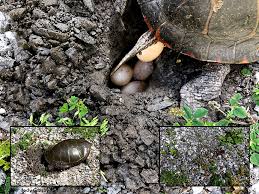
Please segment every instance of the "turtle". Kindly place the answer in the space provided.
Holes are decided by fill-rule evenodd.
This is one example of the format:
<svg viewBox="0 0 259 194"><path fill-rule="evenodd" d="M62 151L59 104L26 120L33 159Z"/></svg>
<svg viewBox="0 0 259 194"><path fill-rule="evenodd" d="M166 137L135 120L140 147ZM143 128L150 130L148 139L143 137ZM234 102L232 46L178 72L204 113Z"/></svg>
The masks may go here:
<svg viewBox="0 0 259 194"><path fill-rule="evenodd" d="M67 139L62 141L48 149L44 152L44 157L46 161L48 164L48 168L46 168L50 171L53 170L63 170L77 165L86 160L89 155L92 143L84 139Z"/></svg>
<svg viewBox="0 0 259 194"><path fill-rule="evenodd" d="M258 31L259 17L259 0L250 0L248 1L238 0L148 0L137 0L148 29L139 39L133 48L122 59L112 72L113 73L123 64L142 50L150 45L155 41L161 41L169 48L188 56L199 60L207 62L201 75L187 83L181 88L181 104L186 104L192 107L205 105L204 103L216 98L221 94L221 87L226 76L230 71L230 64L247 64L255 62L259 60L259 35ZM127 0L119 0L125 6Z"/></svg>

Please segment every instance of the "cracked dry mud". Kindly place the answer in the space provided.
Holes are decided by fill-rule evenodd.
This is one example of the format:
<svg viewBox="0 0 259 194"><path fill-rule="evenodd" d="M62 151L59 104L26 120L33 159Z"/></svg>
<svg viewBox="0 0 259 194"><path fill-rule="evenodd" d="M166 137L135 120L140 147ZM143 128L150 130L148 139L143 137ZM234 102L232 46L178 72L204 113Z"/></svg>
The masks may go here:
<svg viewBox="0 0 259 194"><path fill-rule="evenodd" d="M0 24L1 38L5 39L5 46L0 49L0 56L12 61L11 65L0 65L0 107L7 111L0 115L0 127L6 130L12 125L28 125L27 120L32 112L37 115L48 112L55 116L58 108L68 98L73 95L85 98L85 102L91 111L89 117L99 115L100 119L108 117L110 130L106 136L101 139L100 152L100 166L108 182L102 181L100 187L64 188L38 188L44 193L98 193L103 188L110 194L121 193L156 194L163 190L158 184L159 160L159 125L170 125L178 120L168 113L170 107L176 107L180 105L180 90L183 85L201 73L204 63L179 55L171 50L165 49L161 56L155 61L155 70L149 81L149 87L145 92L133 95L123 95L109 82L109 75L112 69L125 53L131 49L138 37L147 29L135 1L132 1L131 7L125 11L122 17L124 24L121 23L119 10L111 0L95 1L93 13L82 1L74 0L39 0L20 1L6 0L4 5L0 0L0 11L11 16L13 21L3 29ZM239 72L243 65L231 65L231 70L223 84L221 96L215 99L224 109L227 105L227 100L236 92L242 93L244 97L242 104L252 109L250 96L254 83L253 77L242 77ZM170 191L175 193L194 192L190 189L177 188ZM36 188L18 188L17 192L31 191L35 193ZM12 41L12 36L7 31L16 32L17 43ZM210 192L219 192L221 189L216 188ZM211 119L216 119L219 114L214 114ZM257 64L251 64L250 68L255 68ZM176 63L177 59L181 59L181 63ZM4 16L0 15L0 23ZM5 64L2 60L0 64Z"/></svg>

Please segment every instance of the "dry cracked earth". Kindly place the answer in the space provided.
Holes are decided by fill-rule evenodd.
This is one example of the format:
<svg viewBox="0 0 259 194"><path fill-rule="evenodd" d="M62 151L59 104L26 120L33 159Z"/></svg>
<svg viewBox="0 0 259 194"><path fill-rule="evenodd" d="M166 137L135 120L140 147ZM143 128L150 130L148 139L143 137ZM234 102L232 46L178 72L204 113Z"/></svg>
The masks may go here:
<svg viewBox="0 0 259 194"><path fill-rule="evenodd" d="M205 63L180 55L169 49L165 49L162 54L155 62L155 69L149 81L149 86L145 92L132 95L121 94L119 89L110 82L109 77L111 70L126 52L130 50L141 34L147 30L136 1L131 1L122 11L123 1L105 0L101 1L81 0L0 0L0 128L8 132L10 126L21 126L28 125L28 119L32 113L38 115L47 112L57 117L57 110L71 95L86 99L85 102L90 110L89 118L98 115L100 119L107 118L109 122L109 132L100 140L100 167L105 176L98 187L52 187L32 188L20 187L14 188L13 193L97 193L120 194L126 193L149 194L157 194L164 191L168 193L223 193L219 188L215 187L205 190L198 188L184 188L166 189L159 185L159 126L170 125L178 120L168 113L170 108L180 106L180 88L193 77L199 75ZM236 92L240 92L244 97L241 103L253 111L250 95L255 81L255 77L244 77L239 73L243 66L239 65L232 65L230 74L226 77L220 97L215 99L223 108L227 108L227 100ZM257 64L251 64L250 68L257 70ZM216 120L220 115L216 114L211 117ZM0 177L6 178L3 171Z"/></svg>

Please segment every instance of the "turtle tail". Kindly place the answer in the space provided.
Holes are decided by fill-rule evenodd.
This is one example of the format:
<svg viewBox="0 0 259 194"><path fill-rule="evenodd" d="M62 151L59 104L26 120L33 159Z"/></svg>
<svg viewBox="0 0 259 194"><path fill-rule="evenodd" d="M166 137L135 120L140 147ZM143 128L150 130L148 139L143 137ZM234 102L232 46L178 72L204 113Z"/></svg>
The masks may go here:
<svg viewBox="0 0 259 194"><path fill-rule="evenodd" d="M135 45L123 58L119 63L113 70L111 73L112 76L121 66L123 64L132 58L138 53L154 43L156 39L153 34L149 31L147 31L140 37Z"/></svg>
<svg viewBox="0 0 259 194"><path fill-rule="evenodd" d="M161 0L137 0L139 5L140 5L141 10L145 21L150 31L152 32L159 27L160 23L159 17L161 8Z"/></svg>
<svg viewBox="0 0 259 194"><path fill-rule="evenodd" d="M161 26L167 23L165 18L163 14L161 12L161 0L137 0L140 7L145 21L147 25L150 32L154 34L155 38L159 41L164 43L166 47L171 48L173 47L163 39L160 34L161 32Z"/></svg>

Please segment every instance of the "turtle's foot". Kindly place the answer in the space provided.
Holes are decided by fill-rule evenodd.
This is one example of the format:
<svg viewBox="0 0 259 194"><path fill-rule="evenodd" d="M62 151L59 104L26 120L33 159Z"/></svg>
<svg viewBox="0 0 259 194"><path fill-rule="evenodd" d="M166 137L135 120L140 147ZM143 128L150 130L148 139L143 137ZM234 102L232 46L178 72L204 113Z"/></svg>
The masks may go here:
<svg viewBox="0 0 259 194"><path fill-rule="evenodd" d="M205 107L209 101L210 101L220 96L221 92L221 88L223 83L226 76L230 71L230 65L228 64L216 64L208 63L203 70L200 76L194 79L187 83L182 87L180 92L181 98L181 106L186 105L187 105L194 109L201 107Z"/></svg>

